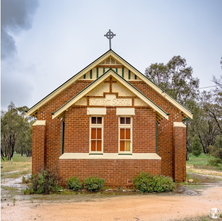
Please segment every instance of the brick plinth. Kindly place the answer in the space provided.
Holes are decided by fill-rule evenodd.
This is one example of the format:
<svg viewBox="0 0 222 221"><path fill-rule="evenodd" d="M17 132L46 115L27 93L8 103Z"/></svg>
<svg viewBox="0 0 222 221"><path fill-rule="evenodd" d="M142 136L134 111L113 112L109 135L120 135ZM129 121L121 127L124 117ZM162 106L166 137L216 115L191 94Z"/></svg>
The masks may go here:
<svg viewBox="0 0 222 221"><path fill-rule="evenodd" d="M144 159L146 160L136 159L131 160L129 159L59 159L59 174L62 179L61 184L65 187L66 179L70 177L75 176L79 177L82 182L86 177L93 176L97 176L106 180L105 185L110 186L120 186L124 187L128 186L132 186L132 180L136 174L138 176L141 171L148 172L155 175L161 174L161 160L150 160Z"/></svg>
<svg viewBox="0 0 222 221"><path fill-rule="evenodd" d="M37 174L39 172L43 169L45 169L45 134L46 126L44 125L34 125L33 127L32 146L32 172L33 174Z"/></svg>
<svg viewBox="0 0 222 221"><path fill-rule="evenodd" d="M174 153L174 178L175 182L182 182L186 180L186 127L175 127L175 125L173 129Z"/></svg>

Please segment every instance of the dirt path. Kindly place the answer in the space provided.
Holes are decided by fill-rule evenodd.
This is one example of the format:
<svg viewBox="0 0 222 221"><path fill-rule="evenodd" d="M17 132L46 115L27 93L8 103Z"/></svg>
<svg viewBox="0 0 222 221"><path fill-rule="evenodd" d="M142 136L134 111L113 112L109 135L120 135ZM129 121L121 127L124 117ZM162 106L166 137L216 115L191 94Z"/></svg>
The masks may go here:
<svg viewBox="0 0 222 221"><path fill-rule="evenodd" d="M191 170L195 173L207 175L210 175L214 177L221 178L222 178L222 170L221 172L219 171L214 170L200 169L195 168L192 166L186 166L188 167L186 168Z"/></svg>
<svg viewBox="0 0 222 221"><path fill-rule="evenodd" d="M151 221L170 220L180 219L190 217L194 217L204 215L208 216L209 210L216 207L222 212L222 182L211 178L206 178L207 175L200 175L200 174L195 177L202 183L199 185L191 185L199 194L183 187L179 187L176 194L169 195L168 193L160 194L151 194L145 195L134 193L136 195L125 195L117 196L112 193L108 194L103 194L99 193L95 194L83 194L69 195L61 194L47 196L39 195L22 195L20 190L26 186L21 183L21 178L12 180L13 179L8 179L2 180L1 211L1 221L27 221L31 220L44 221L69 221L73 220L78 221L86 221L90 220L94 221L104 220L108 221L113 220ZM213 174L215 178L217 175L221 178L219 174Z"/></svg>
<svg viewBox="0 0 222 221"><path fill-rule="evenodd" d="M190 196L186 195L157 195L153 194L149 195L122 196L114 197L108 197L104 199L96 199L89 202L85 201L77 202L73 201L76 195L70 196L70 200L64 202L52 201L34 200L33 204L30 200L20 201L16 202L14 207L12 203L8 206L3 202L1 211L2 221L24 221L28 220L47 221L63 221L78 220L83 221L94 220L98 221L99 220L147 220L151 221L162 220L170 220L182 218L190 216L207 215L211 208L215 207L222 211L222 187L219 186L207 188L201 195Z"/></svg>

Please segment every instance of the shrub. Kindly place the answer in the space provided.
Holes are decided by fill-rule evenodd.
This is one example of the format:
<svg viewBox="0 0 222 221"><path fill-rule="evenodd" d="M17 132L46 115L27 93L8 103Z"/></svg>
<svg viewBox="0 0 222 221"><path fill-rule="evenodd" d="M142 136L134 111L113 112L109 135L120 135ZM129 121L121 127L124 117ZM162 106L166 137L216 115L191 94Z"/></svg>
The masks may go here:
<svg viewBox="0 0 222 221"><path fill-rule="evenodd" d="M141 172L139 176L135 176L133 180L133 183L136 189L140 190L142 192L167 192L172 191L175 187L175 183L174 183L172 178L159 175L155 176L148 173L142 172Z"/></svg>
<svg viewBox="0 0 222 221"><path fill-rule="evenodd" d="M214 157L222 159L222 149L218 149L216 150L212 153L212 157L213 155Z"/></svg>
<svg viewBox="0 0 222 221"><path fill-rule="evenodd" d="M56 174L50 173L50 170L43 170L37 175L35 175L31 177L31 183L32 183L30 188L25 190L24 193L27 194L35 194L33 193L42 194L46 194L53 193L57 192L63 188L60 186L59 185L59 178Z"/></svg>
<svg viewBox="0 0 222 221"><path fill-rule="evenodd" d="M105 179L99 178L95 176L93 177L87 177L84 181L84 187L89 191L97 191L101 189L105 183Z"/></svg>
<svg viewBox="0 0 222 221"><path fill-rule="evenodd" d="M214 152L215 152L216 148L214 146L210 145L207 147L207 149L210 155L211 154Z"/></svg>
<svg viewBox="0 0 222 221"><path fill-rule="evenodd" d="M74 177L68 178L67 177L66 184L68 188L73 190L76 191L80 190L82 187L82 183L81 183L79 178L75 176Z"/></svg>
<svg viewBox="0 0 222 221"><path fill-rule="evenodd" d="M31 178L25 178L23 175L22 178L22 183L26 183L26 184L30 182L31 180Z"/></svg>
<svg viewBox="0 0 222 221"><path fill-rule="evenodd" d="M215 159L210 159L208 160L208 164L212 166L220 166L220 165L222 162L222 160L219 158L213 158Z"/></svg>
<svg viewBox="0 0 222 221"><path fill-rule="evenodd" d="M192 141L192 154L197 157L201 154L202 150L202 147L198 136L196 135L195 135Z"/></svg>

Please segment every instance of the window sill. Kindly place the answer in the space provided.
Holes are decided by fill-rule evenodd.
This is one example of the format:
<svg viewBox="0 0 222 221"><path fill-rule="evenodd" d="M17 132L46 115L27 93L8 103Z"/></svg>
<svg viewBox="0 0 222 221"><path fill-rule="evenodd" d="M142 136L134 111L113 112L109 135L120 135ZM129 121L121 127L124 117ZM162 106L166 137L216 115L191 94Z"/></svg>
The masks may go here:
<svg viewBox="0 0 222 221"><path fill-rule="evenodd" d="M132 155L132 153L118 153L118 155Z"/></svg>
<svg viewBox="0 0 222 221"><path fill-rule="evenodd" d="M155 153L132 153L125 154L115 153L64 153L58 158L62 160L71 159L116 159L114 160L123 159L145 159L149 160L153 159L157 160L161 160L161 157Z"/></svg>

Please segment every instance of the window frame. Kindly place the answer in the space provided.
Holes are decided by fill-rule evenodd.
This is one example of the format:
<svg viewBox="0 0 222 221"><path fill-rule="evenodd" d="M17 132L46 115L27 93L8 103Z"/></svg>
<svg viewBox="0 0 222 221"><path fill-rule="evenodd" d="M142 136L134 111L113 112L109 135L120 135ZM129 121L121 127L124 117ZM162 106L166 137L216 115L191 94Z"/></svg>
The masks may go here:
<svg viewBox="0 0 222 221"><path fill-rule="evenodd" d="M91 115L89 118L90 123L89 130L90 128L89 135L89 154L103 154L103 150L104 136L104 117L100 115ZM101 151L91 151L91 129L94 128L101 128ZM101 117L102 119L102 124L92 124L92 118L94 117Z"/></svg>
<svg viewBox="0 0 222 221"><path fill-rule="evenodd" d="M118 154L122 154L125 155L130 154L130 155L132 154L132 150L133 136L132 137L133 133L133 117L129 115L119 115L118 118ZM120 135L120 129L130 129L130 151L120 151L120 140L121 142ZM130 119L130 124L121 124L120 121L121 117L127 118L128 116Z"/></svg>

